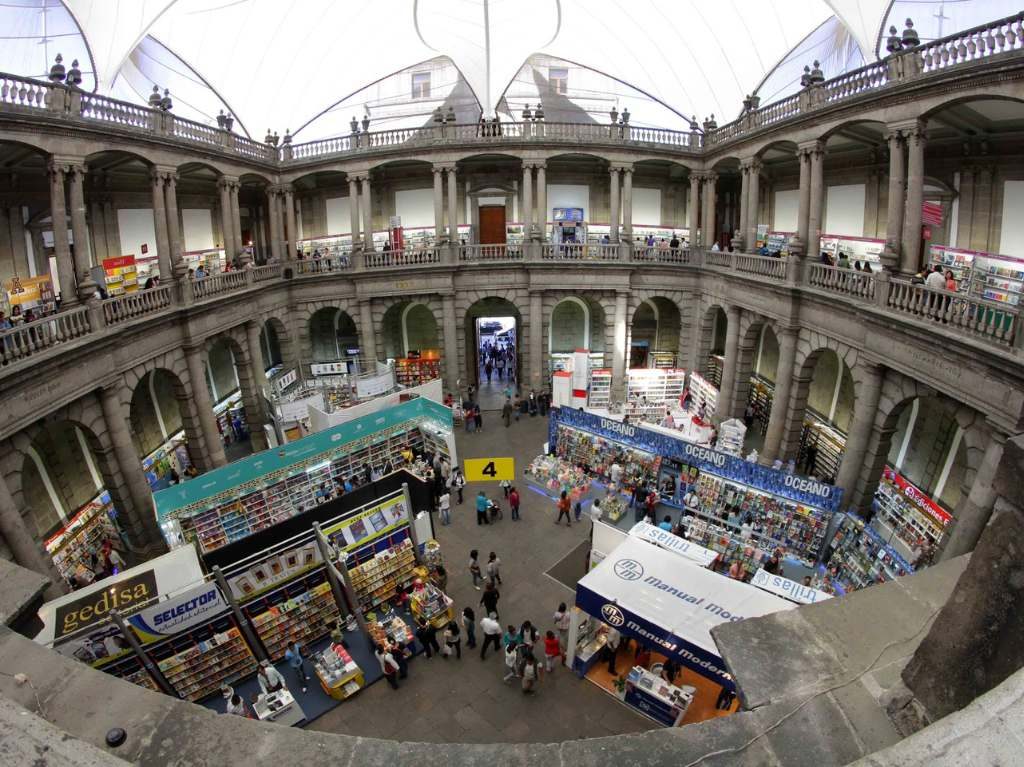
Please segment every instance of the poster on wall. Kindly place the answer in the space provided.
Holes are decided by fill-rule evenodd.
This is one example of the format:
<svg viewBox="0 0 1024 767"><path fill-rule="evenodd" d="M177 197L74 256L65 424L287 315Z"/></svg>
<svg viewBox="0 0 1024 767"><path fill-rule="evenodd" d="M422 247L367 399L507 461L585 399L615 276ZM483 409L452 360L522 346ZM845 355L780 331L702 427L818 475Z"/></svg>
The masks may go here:
<svg viewBox="0 0 1024 767"><path fill-rule="evenodd" d="M290 579L299 573L313 568L323 561L315 541L277 553L262 560L243 571L226 578L229 590L237 600L246 600L270 588L279 583Z"/></svg>
<svg viewBox="0 0 1024 767"><path fill-rule="evenodd" d="M346 552L358 546L364 545L393 531L409 522L408 508L404 496L400 495L366 510L323 530L331 544L341 552Z"/></svg>

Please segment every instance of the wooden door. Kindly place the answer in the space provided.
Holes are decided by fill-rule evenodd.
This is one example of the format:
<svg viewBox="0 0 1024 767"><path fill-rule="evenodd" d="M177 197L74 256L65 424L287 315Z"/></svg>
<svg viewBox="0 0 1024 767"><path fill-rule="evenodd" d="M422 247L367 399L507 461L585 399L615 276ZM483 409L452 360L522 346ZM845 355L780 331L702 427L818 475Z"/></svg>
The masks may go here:
<svg viewBox="0 0 1024 767"><path fill-rule="evenodd" d="M487 205L479 207L480 237L480 244L506 244L506 211L505 206Z"/></svg>

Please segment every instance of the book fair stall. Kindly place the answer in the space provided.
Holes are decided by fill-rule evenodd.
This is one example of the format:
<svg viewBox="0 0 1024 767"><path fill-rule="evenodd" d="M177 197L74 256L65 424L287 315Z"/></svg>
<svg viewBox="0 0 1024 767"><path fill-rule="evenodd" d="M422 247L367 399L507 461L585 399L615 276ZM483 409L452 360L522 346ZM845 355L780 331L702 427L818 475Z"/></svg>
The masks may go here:
<svg viewBox="0 0 1024 767"><path fill-rule="evenodd" d="M979 298L1012 306L1017 306L1024 291L1024 259L1011 256L954 248L933 244L930 249L930 264L951 271L957 284L957 291Z"/></svg>
<svg viewBox="0 0 1024 767"><path fill-rule="evenodd" d="M718 716L716 706L721 690L736 690L709 631L715 626L795 608L795 604L756 587L711 572L681 552L654 544L642 531L627 536L578 582L568 636L567 665L578 674L620 698L625 704L658 723L670 727ZM609 636L618 640L616 651L609 646Z"/></svg>
<svg viewBox="0 0 1024 767"><path fill-rule="evenodd" d="M346 483L376 473L384 474L405 463L402 451L441 453L451 461L454 457L447 452L447 442L437 438L437 433L451 434L451 410L422 397L352 420L277 448L255 454L204 474L202 482L187 482L153 493L158 521L170 547L197 542L203 552L210 552L319 505Z"/></svg>
<svg viewBox="0 0 1024 767"><path fill-rule="evenodd" d="M80 508L67 522L44 541L44 547L60 575L68 581L81 584L92 582L95 574L88 561L91 554L98 551L105 541L109 541L119 550L124 545L116 519L117 515L108 492L104 490L95 498Z"/></svg>
<svg viewBox="0 0 1024 767"><path fill-rule="evenodd" d="M779 546L805 565L815 564L822 553L829 522L842 503L842 490L810 479L751 463L732 455L689 442L665 429L622 422L583 411L555 407L549 421L549 446L562 462L605 480L616 462L622 470L619 490L629 491L637 485L661 491L662 502L681 507L686 490L692 488L700 500L699 507L688 510L691 540L731 557L740 555L752 569L764 555Z"/></svg>

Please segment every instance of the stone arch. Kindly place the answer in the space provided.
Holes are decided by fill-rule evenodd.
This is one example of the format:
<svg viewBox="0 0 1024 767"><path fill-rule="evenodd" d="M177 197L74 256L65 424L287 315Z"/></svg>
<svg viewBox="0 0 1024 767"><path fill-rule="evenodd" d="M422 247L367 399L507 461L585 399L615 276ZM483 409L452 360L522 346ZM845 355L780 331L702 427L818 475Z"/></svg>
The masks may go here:
<svg viewBox="0 0 1024 767"><path fill-rule="evenodd" d="M573 352L575 348L590 348L591 330L591 313L589 303L575 294L559 298L552 308L549 317L547 338L549 354ZM555 330L561 321L562 326Z"/></svg>
<svg viewBox="0 0 1024 767"><path fill-rule="evenodd" d="M627 360L627 367L679 366L681 345L683 337L683 313L680 308L679 298L646 291L633 294L629 307L630 318L627 336L627 352L630 356ZM645 359L641 361L634 352L642 344L646 344ZM670 363L664 364L668 355L672 355Z"/></svg>
<svg viewBox="0 0 1024 767"><path fill-rule="evenodd" d="M772 320L756 313L746 311L741 314L738 327L737 359L736 359L734 384L731 403L727 412L730 417L741 417L750 399L751 379L758 349L764 328L772 328ZM767 427L767 420L762 426Z"/></svg>
<svg viewBox="0 0 1024 767"><path fill-rule="evenodd" d="M702 302L700 318L697 358L695 364L694 369L718 387L720 383L720 368L716 377L711 370L710 359L712 355L720 355L724 352L725 336L727 331L728 321L726 308L723 304L716 301Z"/></svg>
<svg viewBox="0 0 1024 767"><path fill-rule="evenodd" d="M410 350L443 349L443 340L441 332L443 325L441 304L435 297L415 297L407 300L394 300L381 304L382 313L379 323L381 344L377 347L385 358L394 358L405 357Z"/></svg>
<svg viewBox="0 0 1024 767"><path fill-rule="evenodd" d="M296 345L287 323L275 313L266 313L256 318L260 323L260 339L262 358L265 370L278 365L294 366L298 364Z"/></svg>
<svg viewBox="0 0 1024 767"><path fill-rule="evenodd" d="M173 371L166 368L157 366L149 370L130 389L130 401L128 407L128 416L136 453L141 460L153 452L179 431L185 432L185 445L189 463L204 466L209 462L205 457L199 458L203 450L198 422L189 404L190 394L183 378ZM187 464L178 468L187 469Z"/></svg>
<svg viewBox="0 0 1024 767"><path fill-rule="evenodd" d="M571 352L585 341L591 353L592 364L607 367L611 365L611 355L614 348L613 328L609 326L608 318L614 316L615 296L604 291L584 291L568 293L552 291L544 294L542 301L542 376L546 382L553 371L552 365L553 355ZM560 329L555 327L556 309L560 308L558 316L565 320L575 318L574 323ZM585 317L587 334L583 334L583 323ZM566 301L571 303L576 309L567 308Z"/></svg>
<svg viewBox="0 0 1024 767"><path fill-rule="evenodd" d="M478 387L479 377L475 322L478 317L491 316L513 316L516 320L516 384L525 388L528 384L522 374L524 361L530 353L529 329L524 321L524 314L520 307L524 303L528 305L528 300L524 300L526 292L513 289L490 291L469 291L459 294L456 299L456 317L462 319L456 323L457 342L463 356L460 362L460 369L464 377L461 382L462 389L471 384ZM536 377L538 387L540 382L539 370Z"/></svg>

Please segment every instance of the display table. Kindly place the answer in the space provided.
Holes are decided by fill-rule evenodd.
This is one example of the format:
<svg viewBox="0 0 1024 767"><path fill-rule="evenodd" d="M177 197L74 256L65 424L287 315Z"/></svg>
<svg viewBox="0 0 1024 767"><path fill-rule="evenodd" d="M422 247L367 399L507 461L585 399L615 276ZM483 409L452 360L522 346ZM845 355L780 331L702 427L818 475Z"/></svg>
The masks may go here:
<svg viewBox="0 0 1024 767"><path fill-rule="evenodd" d="M273 693L261 696L253 706L254 711L259 720L277 723L287 726L294 726L305 719L305 714L300 705L286 688Z"/></svg>
<svg viewBox="0 0 1024 767"><path fill-rule="evenodd" d="M362 670L353 660L345 648L339 644L333 644L314 658L314 667L324 693L336 700L343 700L349 697L363 687L365 682Z"/></svg>
<svg viewBox="0 0 1024 767"><path fill-rule="evenodd" d="M387 646L400 642L406 645L411 645L414 639L413 633L407 624L392 610L378 620L368 621L367 629L374 644L383 644Z"/></svg>
<svg viewBox="0 0 1024 767"><path fill-rule="evenodd" d="M422 588L410 594L410 605L412 614L416 619L423 618L432 626L437 629L443 629L448 623L454 619L453 600L432 583L426 581Z"/></svg>
<svg viewBox="0 0 1024 767"><path fill-rule="evenodd" d="M623 699L625 703L651 719L667 726L676 726L680 723L693 699L696 689L690 686L676 687L655 674L639 666L634 666L627 676Z"/></svg>

